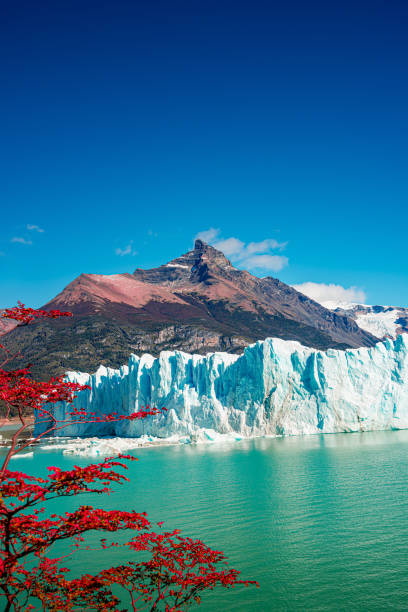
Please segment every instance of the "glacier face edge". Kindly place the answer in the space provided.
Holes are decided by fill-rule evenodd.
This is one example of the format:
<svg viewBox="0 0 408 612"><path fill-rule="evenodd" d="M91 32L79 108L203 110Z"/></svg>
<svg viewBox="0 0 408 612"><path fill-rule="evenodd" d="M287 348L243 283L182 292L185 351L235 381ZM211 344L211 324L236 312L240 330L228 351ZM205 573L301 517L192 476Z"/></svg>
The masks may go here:
<svg viewBox="0 0 408 612"><path fill-rule="evenodd" d="M91 389L79 393L74 405L99 414L116 413L128 416L146 405L168 408L162 414L142 420L72 425L55 432L53 436L104 436L137 437L144 435L165 438L176 435L193 438L211 430L219 434L232 434L243 437L348 432L408 428L408 334L400 334L395 340L387 339L369 348L321 351L302 346L299 342L276 339L267 339L248 346L242 354L212 353L205 356L165 351L157 359L146 353L140 357L132 354L127 365L117 370L101 366L94 375L68 371L67 380L89 385ZM71 408L63 403L54 406L57 419L66 419ZM35 434L44 431L44 425L36 423Z"/></svg>

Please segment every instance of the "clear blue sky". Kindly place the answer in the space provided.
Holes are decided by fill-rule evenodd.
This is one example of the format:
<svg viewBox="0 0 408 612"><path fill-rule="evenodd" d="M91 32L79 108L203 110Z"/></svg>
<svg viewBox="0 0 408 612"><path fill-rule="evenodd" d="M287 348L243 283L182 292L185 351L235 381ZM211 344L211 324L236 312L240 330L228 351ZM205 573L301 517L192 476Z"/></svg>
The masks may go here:
<svg viewBox="0 0 408 612"><path fill-rule="evenodd" d="M258 275L271 274L291 284L311 281L363 288L369 303L408 304L406 237L408 223L408 2L388 0L251 2L227 1L111 1L31 2L3 2L0 28L1 66L1 97L0 194L2 205L0 241L1 290L0 307L14 304L18 298L34 307L45 303L81 272L111 273L158 265L189 249L196 233L216 227L219 240L233 237L246 244L271 239L288 245L264 251L289 260L280 270L254 269Z"/></svg>

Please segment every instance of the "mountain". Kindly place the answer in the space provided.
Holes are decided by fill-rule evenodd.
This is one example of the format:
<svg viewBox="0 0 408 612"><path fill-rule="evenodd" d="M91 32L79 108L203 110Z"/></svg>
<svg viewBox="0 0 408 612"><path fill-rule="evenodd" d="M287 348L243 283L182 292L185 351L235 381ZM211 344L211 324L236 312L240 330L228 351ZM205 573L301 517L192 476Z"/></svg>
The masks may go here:
<svg viewBox="0 0 408 612"><path fill-rule="evenodd" d="M5 310L0 310L0 336L6 334L14 328L15 328L17 324L15 321L6 319L1 316L4 311Z"/></svg>
<svg viewBox="0 0 408 612"><path fill-rule="evenodd" d="M101 364L116 367L127 361L129 354L148 352L156 356L163 350L181 350L192 353L205 353L211 351L240 352L250 343L269 337L296 340L307 346L321 349L372 346L378 340L343 313L339 314L327 309L287 285L272 277L260 278L234 268L228 259L219 251L200 240L196 240L194 249L162 266L148 270L136 269L134 273L108 275L82 274L42 308L69 310L76 316L69 319L39 321L29 326L15 329L3 336L3 343L12 350L20 349L25 360L35 362L34 374L42 377L71 370L93 371Z"/></svg>
<svg viewBox="0 0 408 612"><path fill-rule="evenodd" d="M332 302L323 304L328 308L341 315L345 315L356 321L360 328L367 331L379 339L383 339L387 337L394 338L399 334L408 332L408 308L402 307L358 304L354 303L339 303Z"/></svg>

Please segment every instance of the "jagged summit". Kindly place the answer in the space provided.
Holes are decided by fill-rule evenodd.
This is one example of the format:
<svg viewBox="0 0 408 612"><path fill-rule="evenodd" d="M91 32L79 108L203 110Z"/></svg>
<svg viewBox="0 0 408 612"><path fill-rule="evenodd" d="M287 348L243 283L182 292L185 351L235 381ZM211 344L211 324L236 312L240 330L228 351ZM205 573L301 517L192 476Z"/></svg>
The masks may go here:
<svg viewBox="0 0 408 612"><path fill-rule="evenodd" d="M221 267L232 267L231 263L225 256L221 251L206 243L200 239L195 239L194 250L192 251L199 262L212 264Z"/></svg>
<svg viewBox="0 0 408 612"><path fill-rule="evenodd" d="M156 268L146 270L138 268L133 273L134 277L144 282L175 286L179 285L182 286L189 282L195 283L202 282L208 275L208 270L218 268L225 270L233 267L231 263L222 252L209 245L201 240L197 239L192 250L169 262Z"/></svg>
<svg viewBox="0 0 408 612"><path fill-rule="evenodd" d="M200 239L196 239L195 241L194 248L195 251L202 251L206 249L210 248L208 244L204 241ZM215 247L210 247L214 250L217 250L213 248Z"/></svg>
<svg viewBox="0 0 408 612"><path fill-rule="evenodd" d="M34 351L41 354L39 375L62 374L66 369L88 371L95 369L101 364L117 367L126 362L131 352L138 353L148 352L156 355L162 350L177 350L200 353L217 351L240 352L250 343L270 337L299 341L304 345L320 349L371 346L377 341L371 334L360 329L356 323L345 315L332 312L274 277L259 278L247 272L236 269L222 252L200 240L196 240L193 249L163 265L149 270L137 269L133 273L106 275L84 274L75 279L58 295L44 306L45 310L55 308L72 311L75 317L64 321L40 321L24 328L15 329L5 335L9 348L21 348L27 361L31 361Z"/></svg>

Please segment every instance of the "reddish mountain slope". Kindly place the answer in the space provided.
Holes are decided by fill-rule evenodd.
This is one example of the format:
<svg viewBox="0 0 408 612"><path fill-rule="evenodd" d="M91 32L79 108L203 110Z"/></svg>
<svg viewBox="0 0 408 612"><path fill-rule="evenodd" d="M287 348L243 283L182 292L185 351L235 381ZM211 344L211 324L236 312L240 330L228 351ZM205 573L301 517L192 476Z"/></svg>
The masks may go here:
<svg viewBox="0 0 408 612"><path fill-rule="evenodd" d="M7 333L16 327L17 323L11 320L6 319L1 317L1 313L5 311L0 311L0 336L1 336Z"/></svg>

